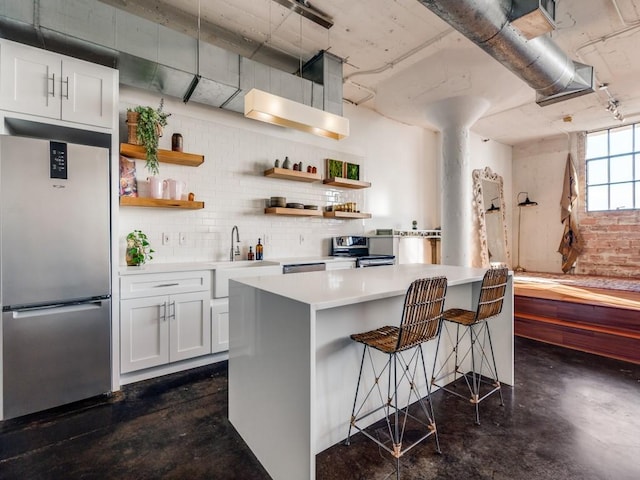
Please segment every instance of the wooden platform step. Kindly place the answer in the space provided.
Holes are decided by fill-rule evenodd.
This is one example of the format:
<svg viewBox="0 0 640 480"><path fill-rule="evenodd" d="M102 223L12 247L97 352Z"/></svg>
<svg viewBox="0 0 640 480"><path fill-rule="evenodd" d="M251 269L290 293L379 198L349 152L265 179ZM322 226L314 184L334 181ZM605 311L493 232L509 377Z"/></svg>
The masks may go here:
<svg viewBox="0 0 640 480"><path fill-rule="evenodd" d="M574 349L640 364L640 312L632 305L599 304L596 298L593 304L588 303L586 298L578 299L562 299L538 298L516 292L514 296L514 330L516 335Z"/></svg>
<svg viewBox="0 0 640 480"><path fill-rule="evenodd" d="M563 321L568 321L583 328L602 328L631 333L640 334L640 312L632 309L618 307L577 303L564 300L563 301L519 296L518 294L515 298L515 310L517 315L529 315Z"/></svg>

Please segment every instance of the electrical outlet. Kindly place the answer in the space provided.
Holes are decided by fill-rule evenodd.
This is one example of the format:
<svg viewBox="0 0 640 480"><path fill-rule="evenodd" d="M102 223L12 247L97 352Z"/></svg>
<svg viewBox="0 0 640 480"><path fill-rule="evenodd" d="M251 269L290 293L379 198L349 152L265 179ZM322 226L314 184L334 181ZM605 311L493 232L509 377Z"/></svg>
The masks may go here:
<svg viewBox="0 0 640 480"><path fill-rule="evenodd" d="M187 241L186 237L186 233L182 232L180 232L179 235L179 245L183 246L186 245Z"/></svg>
<svg viewBox="0 0 640 480"><path fill-rule="evenodd" d="M299 243L302 245L303 244L305 239L304 240L304 235L302 234L300 234L299 239Z"/></svg>
<svg viewBox="0 0 640 480"><path fill-rule="evenodd" d="M163 233L162 236L162 244L166 246L171 244L171 238L169 233Z"/></svg>

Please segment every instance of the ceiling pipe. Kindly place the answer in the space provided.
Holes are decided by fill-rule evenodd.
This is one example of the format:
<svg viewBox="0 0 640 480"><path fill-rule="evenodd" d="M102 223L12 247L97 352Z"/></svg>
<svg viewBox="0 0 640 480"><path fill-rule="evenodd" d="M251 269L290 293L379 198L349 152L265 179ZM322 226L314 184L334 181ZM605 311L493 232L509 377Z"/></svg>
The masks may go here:
<svg viewBox="0 0 640 480"><path fill-rule="evenodd" d="M544 35L528 41L509 20L513 5L513 0L417 0L514 73L537 92L536 102L542 106L594 92L594 82L593 67L571 60L550 37Z"/></svg>

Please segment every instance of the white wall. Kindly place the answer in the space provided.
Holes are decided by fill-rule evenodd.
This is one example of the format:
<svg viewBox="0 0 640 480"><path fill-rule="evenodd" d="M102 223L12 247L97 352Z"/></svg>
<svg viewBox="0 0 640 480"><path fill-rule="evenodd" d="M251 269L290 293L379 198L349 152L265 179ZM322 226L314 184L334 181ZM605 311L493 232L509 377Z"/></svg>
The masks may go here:
<svg viewBox="0 0 640 480"><path fill-rule="evenodd" d="M338 142L245 119L242 115L195 104L184 104L177 99L165 98L165 111L172 113L160 143L160 148L170 149L171 134L178 132L184 136L184 152L205 154L205 163L197 168L160 164L160 177L182 180L187 183L187 191L194 192L197 200L205 201L204 210L185 210L121 207L119 212L120 263L124 265L124 236L133 229L141 229L148 235L155 252L153 263L228 259L231 227L238 224L244 252L261 237L265 245L265 258L328 255L329 237L342 234L367 234L378 228L411 228L411 220L417 220L420 228L435 228L439 221L437 158L438 134L416 127L407 126L376 114L367 109L345 105L345 115L350 119L351 137ZM262 174L278 158L283 161L286 154L293 161L303 161L303 167L314 164L324 177L324 159L328 157L355 162L361 165L361 179L372 182L372 188L363 190L330 189L319 183L312 184L267 178ZM271 196L285 196L288 200L321 205L356 201L360 210L372 213L372 220L336 220L320 218L263 215L265 200ZM160 96L144 91L120 86L121 139L126 139L125 111L136 105L159 105ZM137 161L138 179L148 177L143 161ZM180 231L186 233L187 245L177 245ZM170 234L170 246L162 246L162 233Z"/></svg>
<svg viewBox="0 0 640 480"><path fill-rule="evenodd" d="M440 147L439 133L416 127L409 126L387 119L364 107L353 107L347 106L344 111L351 121L351 136L343 141L345 145L363 148L362 153L367 159L368 180L374 182L368 194L369 207L374 216L366 225L366 230L373 232L378 228L411 229L413 220L418 221L418 229L432 229L440 226L440 203L438 158Z"/></svg>
<svg viewBox="0 0 640 480"><path fill-rule="evenodd" d="M513 148L513 208L515 229L517 229L518 211L516 195L523 191L528 192L530 200L538 202L538 206L522 208L520 243L521 241L520 264L526 269L532 271L561 273L561 256L557 251L563 232L563 225L560 219L560 204L567 153L571 150L576 162L575 139L566 135L562 135L551 138L524 143ZM517 245L512 258L517 259ZM517 241L517 231L515 231L514 240ZM524 200L524 194L520 200Z"/></svg>

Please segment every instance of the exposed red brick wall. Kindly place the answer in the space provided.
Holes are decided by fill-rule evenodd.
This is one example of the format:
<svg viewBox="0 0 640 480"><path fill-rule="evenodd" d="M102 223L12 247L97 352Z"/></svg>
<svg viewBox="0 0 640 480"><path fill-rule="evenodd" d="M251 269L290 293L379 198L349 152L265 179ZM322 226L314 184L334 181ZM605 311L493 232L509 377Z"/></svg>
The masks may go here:
<svg viewBox="0 0 640 480"><path fill-rule="evenodd" d="M584 144L584 135L578 140L578 157L576 164L578 171L580 189L579 194L579 224L585 247L582 253L577 259L575 273L607 276L640 277L640 210L629 210L598 212L586 212Z"/></svg>

